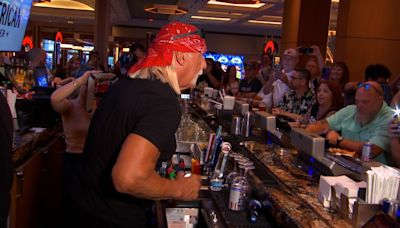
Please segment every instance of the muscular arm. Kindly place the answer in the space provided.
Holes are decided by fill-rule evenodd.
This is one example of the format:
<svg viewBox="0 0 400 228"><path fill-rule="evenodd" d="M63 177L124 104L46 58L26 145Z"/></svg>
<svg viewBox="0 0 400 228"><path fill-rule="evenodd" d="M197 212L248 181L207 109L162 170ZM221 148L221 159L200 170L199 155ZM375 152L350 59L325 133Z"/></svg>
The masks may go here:
<svg viewBox="0 0 400 228"><path fill-rule="evenodd" d="M126 139L122 147L116 163L113 168L112 173L112 178L115 188L120 192L132 195L136 197L154 200L159 199L167 199L192 200L197 198L200 185L200 176L196 175L186 178L179 175L176 180L169 180L161 177L157 174L155 169L157 160L159 157L159 152L156 146L142 136L135 134L130 134Z"/></svg>

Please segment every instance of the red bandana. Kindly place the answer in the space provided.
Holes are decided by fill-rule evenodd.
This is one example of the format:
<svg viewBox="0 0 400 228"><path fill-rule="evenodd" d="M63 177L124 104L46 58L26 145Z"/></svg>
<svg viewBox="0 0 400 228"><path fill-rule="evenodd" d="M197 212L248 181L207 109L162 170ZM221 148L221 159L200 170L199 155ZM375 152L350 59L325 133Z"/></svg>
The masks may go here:
<svg viewBox="0 0 400 228"><path fill-rule="evenodd" d="M159 66L167 66L171 65L174 51L186 52L201 53L205 53L206 47L205 40L201 38L199 29L192 25L186 24L179 22L173 22L168 24L161 29L153 41L144 59L139 62L130 68L129 73L130 75L141 69L146 67Z"/></svg>

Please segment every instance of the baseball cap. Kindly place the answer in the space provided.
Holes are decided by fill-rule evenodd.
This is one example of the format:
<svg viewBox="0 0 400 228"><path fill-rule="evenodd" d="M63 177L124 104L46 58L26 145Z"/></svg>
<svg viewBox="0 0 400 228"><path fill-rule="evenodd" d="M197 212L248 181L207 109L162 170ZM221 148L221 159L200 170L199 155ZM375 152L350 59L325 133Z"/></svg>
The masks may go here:
<svg viewBox="0 0 400 228"><path fill-rule="evenodd" d="M283 55L290 56L296 58L298 57L298 53L295 49L291 48L288 49L286 49L283 54Z"/></svg>

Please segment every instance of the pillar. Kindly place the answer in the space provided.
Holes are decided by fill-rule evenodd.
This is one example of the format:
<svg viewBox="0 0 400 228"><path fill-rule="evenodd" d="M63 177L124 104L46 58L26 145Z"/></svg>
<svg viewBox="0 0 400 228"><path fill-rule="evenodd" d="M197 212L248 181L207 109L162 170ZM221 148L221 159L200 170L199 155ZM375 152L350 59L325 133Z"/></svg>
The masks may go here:
<svg viewBox="0 0 400 228"><path fill-rule="evenodd" d="M396 0L340 0L338 19L337 27L336 50L335 56L337 60L345 61L349 65L350 71L350 79L354 81L359 81L364 80L364 72L366 67L370 64L380 63L385 65L392 71L392 78L400 72L400 65L398 59L400 55L400 31L398 27L400 23L400 1Z"/></svg>
<svg viewBox="0 0 400 228"><path fill-rule="evenodd" d="M288 48L294 48L299 46L308 47L312 45L316 45L320 47L322 55L325 56L329 24L330 10L331 0L285 0L284 4L283 21L282 32L281 47L280 49L281 53Z"/></svg>
<svg viewBox="0 0 400 228"><path fill-rule="evenodd" d="M111 7L110 0L96 0L95 7L95 25L94 40L95 48L99 53L100 58L100 62L103 66L107 68L107 62L108 52L107 50L109 46L109 36L111 33L111 16L110 9Z"/></svg>

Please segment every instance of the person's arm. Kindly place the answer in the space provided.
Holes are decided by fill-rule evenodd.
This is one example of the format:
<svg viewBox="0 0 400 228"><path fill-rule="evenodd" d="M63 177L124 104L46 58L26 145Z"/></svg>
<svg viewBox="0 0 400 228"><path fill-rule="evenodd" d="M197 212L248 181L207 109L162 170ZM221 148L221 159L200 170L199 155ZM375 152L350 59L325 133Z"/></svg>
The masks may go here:
<svg viewBox="0 0 400 228"><path fill-rule="evenodd" d="M183 177L182 173L178 174L176 180L170 180L160 177L155 169L160 153L156 146L142 136L135 134L130 134L123 143L120 153L112 170L112 181L117 191L135 196L135 197L153 200L162 199L193 200L197 198L200 187L200 176L192 174L190 177Z"/></svg>
<svg viewBox="0 0 400 228"><path fill-rule="evenodd" d="M399 167L400 167L400 137L399 124L394 122L396 121L393 119L390 123L388 128L388 132L390 137L390 142L392 157L394 159L394 163Z"/></svg>
<svg viewBox="0 0 400 228"><path fill-rule="evenodd" d="M91 74L99 71L87 71L83 76L59 88L54 92L52 93L50 101L54 110L59 113L64 113L68 111L71 107L72 106L71 102L67 99L72 93L82 85L87 82L87 81Z"/></svg>
<svg viewBox="0 0 400 228"><path fill-rule="evenodd" d="M391 138L391 148L392 156L397 167L400 167L400 139L398 138Z"/></svg>
<svg viewBox="0 0 400 228"><path fill-rule="evenodd" d="M361 154L364 142L355 141L348 139L343 139L341 142L337 143L338 137L340 136L336 131L330 130L332 131L329 131L326 137L330 144L332 145L336 145L341 148L351 151L355 151L356 153ZM384 150L378 146L374 144L372 144L371 150L372 156L370 157L375 157L384 152Z"/></svg>
<svg viewBox="0 0 400 228"><path fill-rule="evenodd" d="M272 114L275 115L279 115L286 116L296 121L298 121L304 118L300 115L293 113L287 112L283 110L280 108L273 108L272 110Z"/></svg>
<svg viewBox="0 0 400 228"><path fill-rule="evenodd" d="M307 131L320 134L323 133L327 132L330 128L328 123L326 119L325 119L318 121L314 123L308 125L306 129Z"/></svg>
<svg viewBox="0 0 400 228"><path fill-rule="evenodd" d="M325 61L320 51L320 48L318 46L314 45L310 47L313 49L313 53L311 55L315 56L317 59L319 67L320 73L321 76L322 74L323 69L325 62Z"/></svg>

